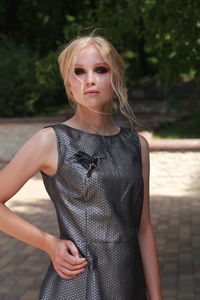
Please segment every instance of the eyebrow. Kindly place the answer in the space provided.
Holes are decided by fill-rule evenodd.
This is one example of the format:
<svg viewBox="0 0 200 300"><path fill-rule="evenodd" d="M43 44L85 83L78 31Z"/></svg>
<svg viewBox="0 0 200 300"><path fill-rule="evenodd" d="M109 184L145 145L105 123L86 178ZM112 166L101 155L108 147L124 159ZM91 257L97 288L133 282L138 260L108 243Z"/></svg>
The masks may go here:
<svg viewBox="0 0 200 300"><path fill-rule="evenodd" d="M93 65L103 65L101 64L107 65L105 62L100 62ZM75 66L83 66L85 65L79 64L75 64Z"/></svg>

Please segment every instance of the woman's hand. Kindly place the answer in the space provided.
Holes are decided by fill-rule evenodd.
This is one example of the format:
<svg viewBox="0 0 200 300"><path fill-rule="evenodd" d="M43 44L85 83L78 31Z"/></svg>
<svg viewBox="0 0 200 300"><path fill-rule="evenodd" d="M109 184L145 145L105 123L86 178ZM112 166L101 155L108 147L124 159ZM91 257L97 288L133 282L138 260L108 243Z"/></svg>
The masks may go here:
<svg viewBox="0 0 200 300"><path fill-rule="evenodd" d="M35 133L21 148L15 155L5 168L0 171L0 230L28 244L38 248L46 252L50 255L55 269L62 278L72 278L83 271L87 262L85 258L80 258L78 255L78 250L72 241L66 240L61 240L48 233L41 230L20 217L9 209L5 204L25 183L30 178L40 170L45 171L48 173L54 173L57 168L57 163L55 162L57 154L56 141L56 136L52 128L44 128Z"/></svg>
<svg viewBox="0 0 200 300"><path fill-rule="evenodd" d="M86 258L80 258L78 254L79 252L77 248L74 243L70 240L61 240L56 238L52 238L50 242L47 251L46 251L49 255L52 261L54 268L61 278L65 279L69 279L73 278L77 275L84 271L87 264L87 262Z"/></svg>

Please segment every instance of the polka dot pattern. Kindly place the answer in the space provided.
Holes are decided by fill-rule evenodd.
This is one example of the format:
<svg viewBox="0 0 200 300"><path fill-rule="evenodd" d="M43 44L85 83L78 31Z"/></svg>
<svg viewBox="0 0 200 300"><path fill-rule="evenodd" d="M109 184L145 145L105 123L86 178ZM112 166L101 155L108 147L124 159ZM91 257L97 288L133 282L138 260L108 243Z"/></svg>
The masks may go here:
<svg viewBox="0 0 200 300"><path fill-rule="evenodd" d="M143 185L140 141L136 131L122 127L120 133L110 136L104 136L79 130L63 124L45 126L52 127L56 135L58 154L58 167L55 175L49 176L42 172L43 181L47 191L54 204L57 214L60 231L60 238L72 240L79 250L80 256L87 258L88 263L84 272L71 279L62 279L54 269L51 262L40 290L39 300L147 300L143 268L138 240L138 236L143 200ZM76 154L80 151L83 159L89 160L81 163L77 159ZM87 176L90 166L92 169L89 177ZM95 161L95 166L90 165ZM104 159L95 159L99 157Z"/></svg>

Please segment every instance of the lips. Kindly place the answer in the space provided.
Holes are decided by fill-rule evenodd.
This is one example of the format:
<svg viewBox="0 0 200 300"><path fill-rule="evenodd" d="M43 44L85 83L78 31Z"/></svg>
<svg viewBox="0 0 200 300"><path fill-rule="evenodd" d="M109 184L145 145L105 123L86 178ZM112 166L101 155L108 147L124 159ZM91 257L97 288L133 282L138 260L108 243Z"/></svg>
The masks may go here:
<svg viewBox="0 0 200 300"><path fill-rule="evenodd" d="M88 90L86 91L85 91L84 95L94 95L99 93L99 91L95 90Z"/></svg>

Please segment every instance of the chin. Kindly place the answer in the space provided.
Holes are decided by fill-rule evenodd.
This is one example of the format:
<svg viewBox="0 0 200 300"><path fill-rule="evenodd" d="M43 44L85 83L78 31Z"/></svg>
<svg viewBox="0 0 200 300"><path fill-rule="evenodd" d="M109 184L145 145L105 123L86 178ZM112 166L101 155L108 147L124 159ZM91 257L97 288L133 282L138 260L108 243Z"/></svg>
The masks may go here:
<svg viewBox="0 0 200 300"><path fill-rule="evenodd" d="M105 101L100 102L99 99L93 99L95 98L91 99L90 99L84 102L82 105L87 107L90 108L100 110L109 106L110 101Z"/></svg>
<svg viewBox="0 0 200 300"><path fill-rule="evenodd" d="M99 101L96 101L91 99L90 101L85 101L85 103L84 103L86 106L94 108L94 107L98 108L96 107L100 107L104 104L99 103Z"/></svg>

